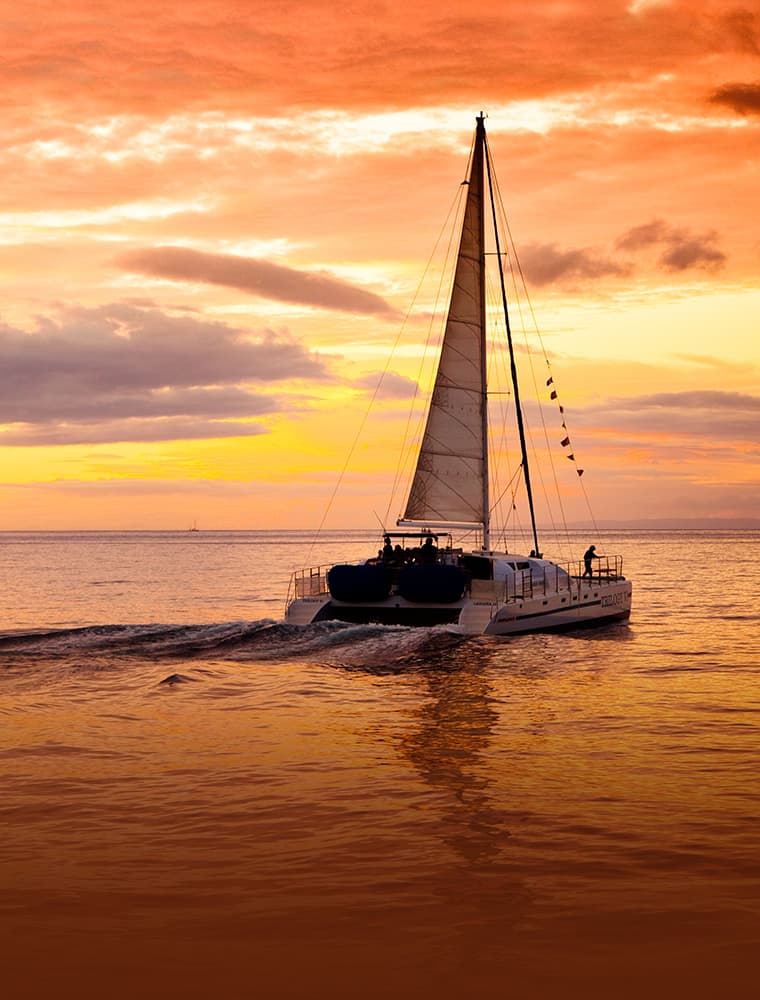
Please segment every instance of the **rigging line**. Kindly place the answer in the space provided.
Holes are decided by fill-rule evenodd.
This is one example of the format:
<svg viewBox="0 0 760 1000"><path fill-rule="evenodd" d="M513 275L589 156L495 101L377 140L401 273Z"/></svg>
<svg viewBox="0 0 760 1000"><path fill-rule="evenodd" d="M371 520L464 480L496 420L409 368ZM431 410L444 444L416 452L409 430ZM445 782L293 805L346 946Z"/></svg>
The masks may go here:
<svg viewBox="0 0 760 1000"><path fill-rule="evenodd" d="M525 484L530 512L535 552L540 551L537 535L534 507L525 439L523 415L520 403L518 381L509 323L503 267L499 266L499 273L504 311L504 317L510 351L510 366L515 399L515 404L521 448L523 459ZM500 253L500 248L496 215L496 203L493 192L492 169L490 150L483 136L484 155L487 172L493 218L494 231L497 253Z"/></svg>
<svg viewBox="0 0 760 1000"><path fill-rule="evenodd" d="M504 506L501 502L509 489L511 483L522 474L522 463L518 461L509 483L501 492L497 501L498 507L495 511L496 518L501 522L498 529L503 537L505 550L508 550L506 534L509 523L514 520L519 521L515 500L518 487L513 488L508 515L504 517ZM512 393L505 393L499 401L500 434L499 443L508 470L511 466L510 445L511 436L506 429L512 421L508 413L511 409ZM489 299L495 326L498 332L494 334L494 342L500 334L506 343L506 334L501 306L493 283L489 277ZM505 349L493 350L491 355L493 366L501 371L500 384L509 385L508 363ZM526 537L524 528L519 523L516 530L522 539ZM508 257L507 253L491 254L497 258L499 267L503 257ZM515 301L520 312L521 323L522 313L519 296L515 295ZM497 469L501 463L498 460L497 455ZM504 395L511 398L504 399ZM541 473L539 466L539 478Z"/></svg>
<svg viewBox="0 0 760 1000"><path fill-rule="evenodd" d="M452 214L458 215L463 200L462 193L464 184L460 184L450 205L445 221L441 227L417 287L413 301L407 314L408 317L418 297L429 272L444 234L448 230L449 237L444 259L444 266L440 273L434 299L433 309L428 327L425 344L418 370L414 392L407 415L406 424L402 441L411 442L410 431L415 405L417 401L422 373L430 350L433 327L439 314L444 280L452 254L452 245L456 237L456 227L450 224ZM386 523L390 517L390 510L396 496L402 477L411 479L407 470L413 459L416 450L409 444L400 450L386 511ZM417 416L415 437L419 437L421 446L426 414L422 412Z"/></svg>
<svg viewBox="0 0 760 1000"><path fill-rule="evenodd" d="M441 344L443 340L447 317L445 311L441 310L444 282L448 280L447 299L450 299L456 276L456 257L453 250L459 231L459 226L449 224L452 215L458 216L461 212L463 221L466 208L470 173L476 145L474 135L471 141L465 178L458 186L423 273L418 290L427 275L444 233L448 231L448 241L437 285L430 322L428 328L425 345L418 370L415 390L408 414L403 441L410 441L409 430L423 372L430 348L433 328L437 316L442 315L443 321L443 329L441 333ZM410 465L422 444L427 415L423 410L417 416L415 437L419 439L419 446L413 449L410 445L400 452L387 510L388 516L404 470ZM407 494L411 486L412 474L407 471L406 476L408 483ZM435 382L435 373L433 379L433 389Z"/></svg>
<svg viewBox="0 0 760 1000"><path fill-rule="evenodd" d="M509 238L524 294L536 334L538 338L546 363L549 374L551 375L551 366L548 353L543 340L537 318L535 314L520 260L501 198L501 192L498 193L505 225ZM553 462L549 454L560 504L567 546L571 547L571 541L562 503ZM581 487L585 502L592 522L596 529L596 521L585 486L581 479Z"/></svg>
<svg viewBox="0 0 760 1000"><path fill-rule="evenodd" d="M580 481L581 488L589 515L593 526L594 534L599 535L599 529L590 503L588 497L582 477L578 477Z"/></svg>
<svg viewBox="0 0 760 1000"><path fill-rule="evenodd" d="M510 456L510 436L507 431L509 421L508 414L512 395L511 391L489 390L489 403L497 403L498 423L498 437L493 433L489 436L490 452L489 467L492 472L492 479L497 492L502 478L502 468L506 464L508 473L511 465ZM509 379L500 338L504 338L503 317L500 317L500 303L489 271L487 275L487 297L489 312L493 319L492 349L489 353L489 365L488 384L509 385ZM497 532L504 534L504 521L500 507L500 501L503 496L503 491L497 501L491 503L491 518L497 525ZM492 420L490 425L494 427L496 421Z"/></svg>
<svg viewBox="0 0 760 1000"><path fill-rule="evenodd" d="M514 522L512 529L513 538L516 539L519 547L525 547L526 538L529 541L528 548L530 547L530 531L523 523L520 516L520 511L515 501L519 488L519 481L514 483L509 509L509 513L504 523L503 529L504 547L505 551L509 551L507 540L507 531L510 521ZM522 473L522 466L520 466L518 472Z"/></svg>
<svg viewBox="0 0 760 1000"><path fill-rule="evenodd" d="M400 341L415 305L432 260L457 199L454 199L446 220L441 230L425 269L421 277L411 302L405 314L390 352L350 447L349 451L309 549L307 559L309 561L331 509L370 413L374 405L384 378L388 371ZM417 391L415 387L415 392L407 421L407 432ZM391 505L389 501L385 520L387 524Z"/></svg>
<svg viewBox="0 0 760 1000"><path fill-rule="evenodd" d="M522 329L526 354L528 361L541 427L545 451L554 485L554 499L557 505L564 530L567 535L567 527L561 490L559 486L553 448L549 439L549 434L545 417L545 410L543 405L534 362L534 355L531 350L526 327L523 322ZM537 462L539 475L547 504L547 512L553 531L557 531L553 505L549 501L549 494L544 481L544 471L543 462ZM531 439L531 447L538 458L538 450L533 439L532 428L528 432ZM518 308L522 320L522 304L518 299Z"/></svg>
<svg viewBox="0 0 760 1000"><path fill-rule="evenodd" d="M502 480L502 467L506 466L507 474L512 467L511 436L508 429L514 421L511 415L512 403L512 393L503 393L498 400L499 426L500 426L496 466L498 474L496 484ZM509 488L509 483L514 481L515 477L520 476L522 469L519 459L505 489L500 492L494 508L494 518L498 524L498 530L501 534L505 551L508 551L506 536L507 527L512 515L512 508L514 504L514 492L511 500L509 513L505 516L505 508L501 501ZM500 346L491 353L499 384L509 385L509 376L505 351ZM498 310L494 309L496 330L506 339L503 324L503 316L499 317ZM489 282L491 293L495 294L493 283Z"/></svg>
<svg viewBox="0 0 760 1000"><path fill-rule="evenodd" d="M498 504L500 504L506 494L515 481L521 479L522 466L518 466L511 478L494 503L494 507ZM516 486L512 496L514 502L515 491L516 493Z"/></svg>
<svg viewBox="0 0 760 1000"><path fill-rule="evenodd" d="M550 367L547 353L520 264L517 251L503 204L503 200L497 178L496 186L502 218L509 237L512 250L510 257L510 271L512 275L513 286L521 319L526 351L530 364L531 375L537 400L539 404L538 408L548 460L554 485L554 496L558 507L566 544L570 547L569 533L562 495L559 484L553 449L550 443L543 407L530 345L527 336L527 326L523 320L522 305L524 299L528 306L533 326L539 341L546 365ZM557 531L552 505L548 503L548 491L544 490L547 501L547 511L553 530ZM522 297L518 294L515 270L512 264L512 255L517 264L520 276L523 293ZM543 469L539 463L539 476L543 482ZM534 449L531 433L531 444Z"/></svg>
<svg viewBox="0 0 760 1000"><path fill-rule="evenodd" d="M487 253L489 266L487 270L487 298L492 327L492 348L489 354L489 385L509 386L510 382L506 352L507 336L500 292L493 280L493 268L504 254L502 250ZM512 436L509 430L514 421L511 411L513 392L489 389L489 401L497 402L498 426L498 441L495 434L490 438L494 484L498 492L505 464L508 474L512 464L510 443ZM492 517L498 525L497 531L505 538L506 523L500 502L504 495L503 490L496 503L492 505ZM500 397L497 401L491 397ZM521 468L518 461L516 468Z"/></svg>

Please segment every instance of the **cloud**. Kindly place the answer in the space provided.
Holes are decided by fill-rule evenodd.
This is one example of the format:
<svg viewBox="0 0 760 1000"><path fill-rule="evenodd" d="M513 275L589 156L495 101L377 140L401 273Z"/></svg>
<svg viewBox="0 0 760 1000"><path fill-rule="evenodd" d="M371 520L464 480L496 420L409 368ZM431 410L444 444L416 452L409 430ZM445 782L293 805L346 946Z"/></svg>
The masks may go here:
<svg viewBox="0 0 760 1000"><path fill-rule="evenodd" d="M417 381L393 372L372 372L352 382L355 387L363 389L374 394L376 399L412 399L417 393L419 388Z"/></svg>
<svg viewBox="0 0 760 1000"><path fill-rule="evenodd" d="M670 271L683 271L695 267L707 270L713 270L722 267L726 261L726 255L714 245L717 236L714 232L701 237L690 237L684 236L680 239L672 241L670 248L662 254L660 261Z"/></svg>
<svg viewBox="0 0 760 1000"><path fill-rule="evenodd" d="M41 318L34 333L0 326L0 424L13 425L1 435L5 444L98 443L107 441L168 440L263 433L262 427L245 421L282 410L282 402L272 394L252 391L245 383L270 384L294 379L333 380L323 361L289 336L265 330L254 338L231 326L186 315L175 317L156 309L119 304L93 308L64 309L58 319Z"/></svg>
<svg viewBox="0 0 760 1000"><path fill-rule="evenodd" d="M724 105L728 107L742 115L760 115L760 83L743 84L738 83L722 85L713 92L709 99L712 103Z"/></svg>
<svg viewBox="0 0 760 1000"><path fill-rule="evenodd" d="M572 279L595 279L612 275L622 275L628 273L628 268L608 258L596 256L590 249L574 249L562 250L555 244L532 244L521 250L520 257L522 268L529 282L538 286L547 285Z"/></svg>
<svg viewBox="0 0 760 1000"><path fill-rule="evenodd" d="M716 245L718 234L713 231L698 236L688 230L672 226L659 218L648 223L634 227L617 239L615 245L618 250L637 251L655 245L665 244L667 248L659 258L661 264L670 271L683 271L695 267L713 271L723 266L727 260L726 256Z"/></svg>
<svg viewBox="0 0 760 1000"><path fill-rule="evenodd" d="M2 68L3 90L12 106L27 109L30 98L48 107L71 102L83 117L97 110L160 112L212 104L231 111L262 113L314 106L396 108L407 104L425 106L438 94L442 104L477 106L483 95L508 93L518 98L577 91L606 79L630 86L644 75L668 72L679 80L696 56L712 48L712 57L724 45L749 51L753 15L738 8L722 20L716 16L715 1L693 0L689 4L651 0L610 3L606 0L577 0L533 5L528 17L522 0L482 0L476 17L458 0L420 0L414 5L383 5L359 0L345 9L328 0L310 0L310 4L241 4L232 0L192 4L192 17L178 15L174 8L134 0L128 5L110 0L98 4L98 19L88 16L91 4L73 0L65 5L45 9L45 32L31 32L21 15L4 25L7 45L14 56Z"/></svg>
<svg viewBox="0 0 760 1000"><path fill-rule="evenodd" d="M142 443L185 440L213 439L254 436L268 433L268 428L260 424L247 422L180 418L165 418L146 420L128 418L123 420L91 423L80 423L69 424L65 422L16 426L0 431L0 446L26 447L45 446L111 444L117 442L138 442Z"/></svg>
<svg viewBox="0 0 760 1000"><path fill-rule="evenodd" d="M397 319L397 312L379 296L341 280L325 272L313 272L294 269L266 261L226 254L207 253L179 247L165 246L129 252L122 255L117 262L130 270L172 280L200 282L238 289L257 296L290 303Z"/></svg>
<svg viewBox="0 0 760 1000"><path fill-rule="evenodd" d="M623 250L634 251L667 240L672 232L671 228L662 220L656 219L649 223L633 227L616 240L616 247Z"/></svg>
<svg viewBox="0 0 760 1000"><path fill-rule="evenodd" d="M222 389L199 387L181 389L165 388L139 390L134 387L105 394L90 389L85 397L72 390L71 379L65 379L57 391L53 384L42 397L29 397L10 394L0 402L0 423L20 422L39 423L47 420L70 421L129 419L175 418L191 414L199 418L220 419L244 418L274 412L281 408L276 399L269 395L258 394L242 389L231 387Z"/></svg>
<svg viewBox="0 0 760 1000"><path fill-rule="evenodd" d="M743 393L708 390L699 390L674 393L660 393L631 398L620 401L629 409L642 409L684 407L699 409L748 412L760 411L760 398Z"/></svg>
<svg viewBox="0 0 760 1000"><path fill-rule="evenodd" d="M587 426L603 425L606 431L618 431L627 435L634 434L675 436L680 435L701 437L707 450L716 440L756 442L758 425L760 418L760 397L743 393L706 390L680 392L647 394L635 397L611 398L602 405L576 410L572 419Z"/></svg>
<svg viewBox="0 0 760 1000"><path fill-rule="evenodd" d="M277 484L267 480L194 479L150 479L125 477L92 480L74 479L39 480L20 483L2 483L2 490L37 491L65 494L91 498L150 497L167 495L198 497L240 496L245 498L254 497L265 491L279 488Z"/></svg>

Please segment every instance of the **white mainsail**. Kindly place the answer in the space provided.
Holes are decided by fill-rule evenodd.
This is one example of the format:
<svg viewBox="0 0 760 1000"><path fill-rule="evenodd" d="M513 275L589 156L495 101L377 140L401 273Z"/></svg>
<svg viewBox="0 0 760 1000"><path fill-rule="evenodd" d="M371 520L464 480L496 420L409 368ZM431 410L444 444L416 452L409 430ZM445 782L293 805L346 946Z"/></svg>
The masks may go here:
<svg viewBox="0 0 760 1000"><path fill-rule="evenodd" d="M462 231L451 297L439 364L423 439L403 521L487 524L488 503L487 476L485 353L484 258L483 157L484 137L483 120L479 119L472 159Z"/></svg>

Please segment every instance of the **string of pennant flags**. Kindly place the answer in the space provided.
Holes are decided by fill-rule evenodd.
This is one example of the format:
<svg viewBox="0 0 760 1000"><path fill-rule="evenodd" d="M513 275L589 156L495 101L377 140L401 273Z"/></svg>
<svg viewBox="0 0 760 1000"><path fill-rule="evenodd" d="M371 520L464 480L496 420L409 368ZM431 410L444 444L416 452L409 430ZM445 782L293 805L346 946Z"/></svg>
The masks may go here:
<svg viewBox="0 0 760 1000"><path fill-rule="evenodd" d="M571 449L565 457L576 465L576 472L579 477L583 476L584 470L578 467L566 424L564 416L564 408L558 400L558 394L555 388L551 388L550 396L551 400L557 402L558 407L561 418L561 425L567 435L560 442L562 447ZM550 374L546 382L546 387L552 387L554 384L554 379Z"/></svg>

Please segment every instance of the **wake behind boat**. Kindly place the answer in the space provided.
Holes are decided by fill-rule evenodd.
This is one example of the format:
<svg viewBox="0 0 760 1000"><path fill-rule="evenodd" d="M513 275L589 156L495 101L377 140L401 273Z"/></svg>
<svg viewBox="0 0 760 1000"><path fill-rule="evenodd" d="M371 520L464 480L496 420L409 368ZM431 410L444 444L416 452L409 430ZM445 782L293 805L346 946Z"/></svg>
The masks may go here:
<svg viewBox="0 0 760 1000"><path fill-rule="evenodd" d="M620 556L599 556L590 548L582 561L560 564L543 557L539 545L524 420L508 309L491 158L483 114L477 119L458 254L439 362L424 433L405 510L394 531L384 533L382 550L361 562L300 570L292 576L285 621L299 625L326 619L408 625L452 624L462 633L505 635L583 627L630 617L632 586L623 576ZM486 251L486 202L493 225L494 255L498 263L499 284L521 458L519 469L529 508L533 546L528 557L491 548L493 504L490 497L487 362ZM478 533L480 546L470 547L454 542L454 532Z"/></svg>

